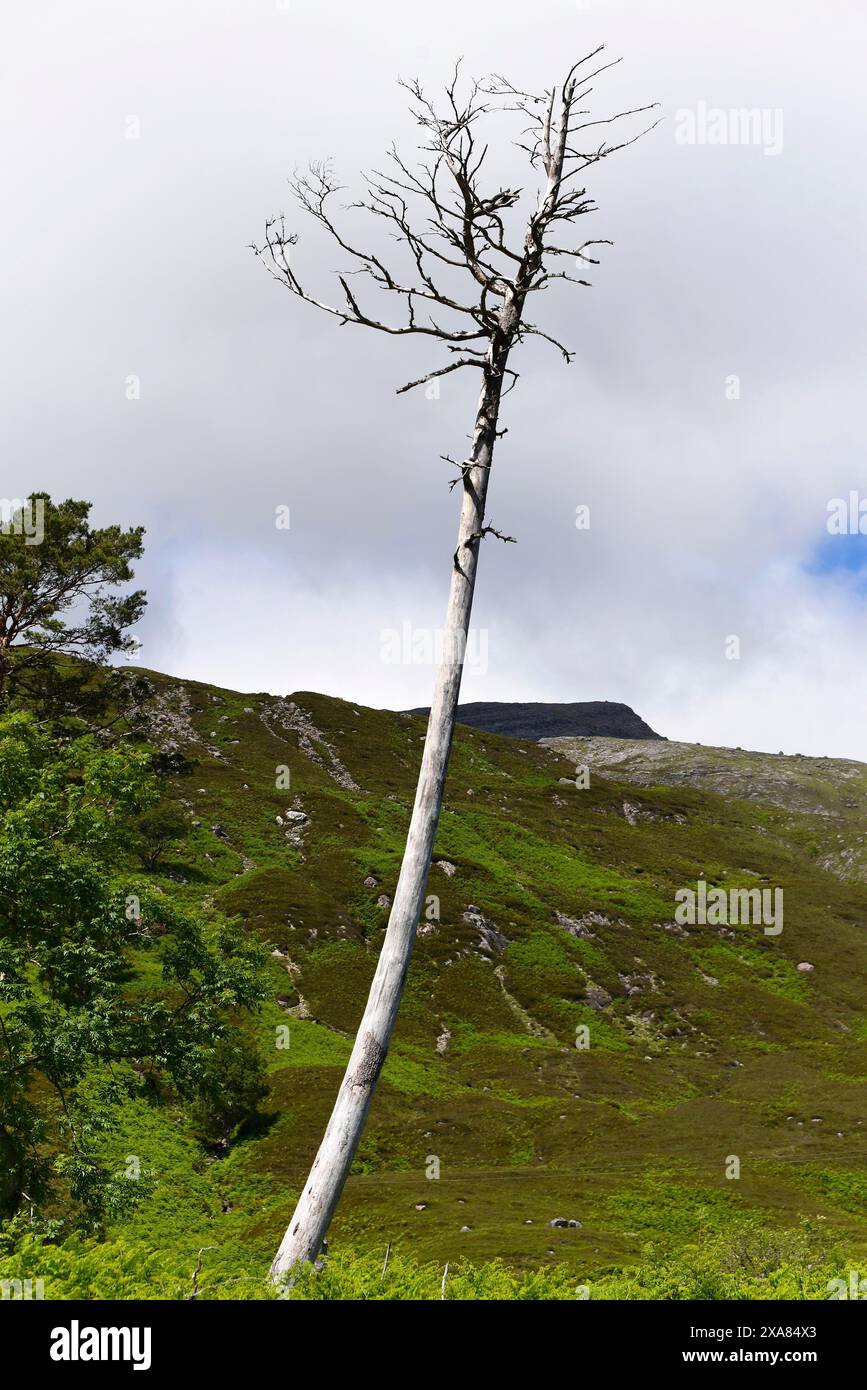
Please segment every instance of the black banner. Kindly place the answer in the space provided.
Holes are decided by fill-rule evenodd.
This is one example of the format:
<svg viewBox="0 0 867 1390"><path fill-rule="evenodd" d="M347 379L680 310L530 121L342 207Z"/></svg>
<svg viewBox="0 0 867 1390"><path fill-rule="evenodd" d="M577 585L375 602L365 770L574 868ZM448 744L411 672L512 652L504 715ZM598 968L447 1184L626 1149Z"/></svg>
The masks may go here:
<svg viewBox="0 0 867 1390"><path fill-rule="evenodd" d="M25 1368L62 1382L70 1376L92 1378L102 1373L140 1375L194 1372L219 1377L219 1385L240 1372L257 1379L276 1374L309 1374L312 1360L326 1377L348 1356L356 1373L361 1368L374 1317L376 1359L383 1361L382 1335L396 1332L395 1360L389 1375L454 1371L473 1346L472 1360L484 1354L485 1368L516 1369L513 1359L519 1348L562 1368L572 1357L576 1378L590 1362L598 1378L599 1358L612 1376L628 1371L667 1373L677 1367L700 1374L709 1367L809 1368L824 1375L852 1364L862 1351L865 1327L859 1299L803 1302L676 1303L577 1301L574 1306L540 1302L416 1304L301 1302L51 1302L24 1298L0 1301L0 1339L5 1362L13 1350ZM420 1338L421 1362L406 1360L405 1334Z"/></svg>

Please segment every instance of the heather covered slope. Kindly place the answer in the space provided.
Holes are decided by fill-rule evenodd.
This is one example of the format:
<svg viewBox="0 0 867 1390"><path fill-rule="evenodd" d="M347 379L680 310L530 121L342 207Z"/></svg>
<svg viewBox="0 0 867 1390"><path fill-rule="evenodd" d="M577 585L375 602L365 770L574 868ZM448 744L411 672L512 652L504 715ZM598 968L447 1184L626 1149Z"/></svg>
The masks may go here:
<svg viewBox="0 0 867 1390"><path fill-rule="evenodd" d="M772 1231L808 1223L850 1252L867 1251L867 1144L864 1082L867 1065L867 884L841 871L864 852L867 768L858 764L726 752L732 782L689 777L709 751L663 742L624 745L600 739L548 747L459 728L428 891L436 900L421 927L396 1036L331 1238L331 1249L394 1249L425 1261L502 1259L518 1268L562 1261L591 1284L613 1268L660 1259L682 1246L759 1222ZM182 1117L140 1107L112 1145L140 1155L153 1190L118 1236L158 1244L172 1268L191 1269L202 1245L209 1278L259 1277L279 1239L322 1132L366 997L396 880L425 721L303 692L286 699L238 693L150 674L160 693L150 738L180 745L197 765L171 789L192 828L189 840L166 856L156 877L168 893L213 902L241 919L270 951L271 998L252 1026L270 1071L271 1092L261 1115L222 1157L204 1153ZM674 892L701 877L724 887L782 887L785 897L785 930L767 937L759 926L678 926ZM568 780L582 762L592 766L588 788ZM731 1155L740 1158L740 1179L724 1176ZM555 1217L581 1224L551 1228Z"/></svg>

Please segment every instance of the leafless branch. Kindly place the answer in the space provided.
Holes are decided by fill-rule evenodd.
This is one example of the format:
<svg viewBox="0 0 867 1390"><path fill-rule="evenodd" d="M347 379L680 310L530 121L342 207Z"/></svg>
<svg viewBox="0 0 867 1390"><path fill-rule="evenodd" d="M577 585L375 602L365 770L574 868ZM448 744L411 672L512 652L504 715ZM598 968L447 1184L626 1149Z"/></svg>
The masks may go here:
<svg viewBox="0 0 867 1390"><path fill-rule="evenodd" d="M459 360L439 369L433 370L422 377L407 383L397 389L397 394L402 394L420 385L464 367L474 367L484 369L484 363L477 359L470 358Z"/></svg>
<svg viewBox="0 0 867 1390"><path fill-rule="evenodd" d="M522 321L525 298L559 280L585 287L591 283L581 272L599 261L586 250L610 242L588 239L572 251L554 235L558 223L573 224L597 207L578 177L588 168L643 137L657 122L618 142L582 151L582 133L640 116L654 108L649 104L593 118L585 104L596 78L621 60L604 60L599 46L573 65L564 82L541 93L525 92L500 75L465 82L458 61L438 105L427 96L417 79L401 80L420 134L420 160L410 163L392 145L385 168L367 174L363 196L340 207L341 187L329 162L315 164L289 181L296 202L340 250L348 264L336 274L341 296L334 303L307 289L296 266L298 234L287 230L283 215L266 221L263 243L252 248L274 278L298 298L345 324L356 324L395 336L419 335L435 339L458 358L396 388L399 394L469 366L480 366L488 379L510 377L503 394L513 388L518 376L505 366L504 346L535 335L554 345L568 363L575 354L545 329ZM525 153L531 169L545 174L546 186L527 216L517 219L523 188L499 185L487 177L488 142L481 133L492 119L517 114L522 120L515 145ZM350 231L355 219L364 218L387 233L397 248L396 256ZM398 317L377 308L383 292L402 306ZM551 267L551 259L574 256L578 274Z"/></svg>

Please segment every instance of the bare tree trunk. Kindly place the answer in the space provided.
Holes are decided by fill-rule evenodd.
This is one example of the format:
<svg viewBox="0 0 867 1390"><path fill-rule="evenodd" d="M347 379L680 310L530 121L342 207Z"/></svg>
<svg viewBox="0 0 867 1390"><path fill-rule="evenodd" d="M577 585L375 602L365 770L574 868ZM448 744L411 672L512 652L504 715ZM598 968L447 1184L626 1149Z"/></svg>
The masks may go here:
<svg viewBox="0 0 867 1390"><path fill-rule="evenodd" d="M366 1007L328 1126L293 1216L271 1267L271 1279L282 1280L299 1262L316 1260L357 1149L378 1077L386 1057L403 990L421 914L442 801L461 682L500 399L508 345L492 346L494 361L486 370L477 411L472 453L464 474L463 500L448 603L443 657L437 676L408 837L386 933Z"/></svg>
<svg viewBox="0 0 867 1390"><path fill-rule="evenodd" d="M581 265L596 263L583 253L594 241L573 249L545 240L552 227L569 225L595 206L582 186L567 185L568 180L633 140L584 151L569 141L591 126L620 119L580 123L581 103L606 63L579 79L575 72L598 55L598 48L571 68L563 86L534 98L500 78L473 85L469 101L460 108L456 98L457 71L447 91L448 114L441 118L416 83L407 84L415 102L413 112L428 141L422 147L431 157L422 178L393 152L397 175L379 175L368 185L369 201L356 205L388 221L412 253L419 279L408 287L376 255L351 244L332 222L329 200L339 189L327 165L316 166L293 186L301 204L377 287L402 298L407 320L397 326L365 313L347 279L339 277L346 305L335 308L306 291L289 256L298 238L286 232L283 218L267 221L264 246L253 248L275 278L300 299L340 319L391 334L426 334L449 344L454 360L399 389L406 390L452 371L482 368L483 376L470 455L460 466L463 500L452 569L443 658L438 671L408 836L386 935L359 1030L328 1126L292 1219L270 1269L273 1280L282 1281L299 1263L317 1258L354 1157L397 1016L421 913L441 806L460 689L481 538L497 532L483 521L506 366L512 347L530 333L547 340L569 361L572 355L561 343L522 318L528 295L558 279L586 285L565 271L547 269L545 256L577 258ZM520 251L506 245L503 213L515 205L521 191L502 188L483 198L477 179L485 154L477 151L472 128L493 100L530 118L536 136L527 150L532 168L547 175L536 208L528 218ZM469 306L437 286L429 267L431 259L439 266L465 265L479 299ZM463 328L450 327L416 312L416 304L437 306L463 318ZM411 226L406 197L421 198L427 219L422 234ZM450 176L455 202L444 201L439 179ZM509 274L492 266L491 259L506 259Z"/></svg>

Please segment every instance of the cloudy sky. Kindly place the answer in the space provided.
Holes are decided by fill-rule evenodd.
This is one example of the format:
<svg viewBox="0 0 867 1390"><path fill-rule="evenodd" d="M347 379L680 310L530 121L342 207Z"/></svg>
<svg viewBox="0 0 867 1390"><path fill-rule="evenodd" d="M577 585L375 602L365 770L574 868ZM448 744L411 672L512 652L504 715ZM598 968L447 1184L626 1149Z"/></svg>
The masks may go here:
<svg viewBox="0 0 867 1390"><path fill-rule="evenodd" d="M348 0L32 0L4 22L1 95L4 140L3 495L36 489L93 499L95 520L147 526L148 552L139 574L151 598L141 632L143 665L251 691L315 689L388 708L427 703L433 672L425 663L387 661L389 631L437 629L443 618L459 501L440 454L460 454L472 419L477 378L466 371L443 379L438 400L394 388L442 359L435 348L345 327L298 302L269 279L248 248L268 215L284 209L302 234L294 262L316 292L329 295L341 257L293 212L286 177L312 159L331 156L351 199L393 138L412 157L417 137L396 78L417 76L434 92L460 54L467 74L505 73L522 89L543 89L598 43L624 62L600 79L592 100L599 115L657 100L665 120L649 137L590 172L599 211L582 224L583 235L612 238L590 289L555 286L538 321L576 350L570 367L543 342L520 348L521 381L505 402L488 517L520 543L484 542L464 699L625 700L663 734L698 742L867 758L867 537L828 534L828 501L867 493L864 442L865 295L864 52L867 18L860 0L735 0L713 7L686 0L446 0L434 6ZM507 122L494 130L496 168L531 195L537 184ZM590 529L575 528L576 507L590 507ZM737 110L757 112L743 141ZM275 508L290 508L290 529L275 526Z"/></svg>

